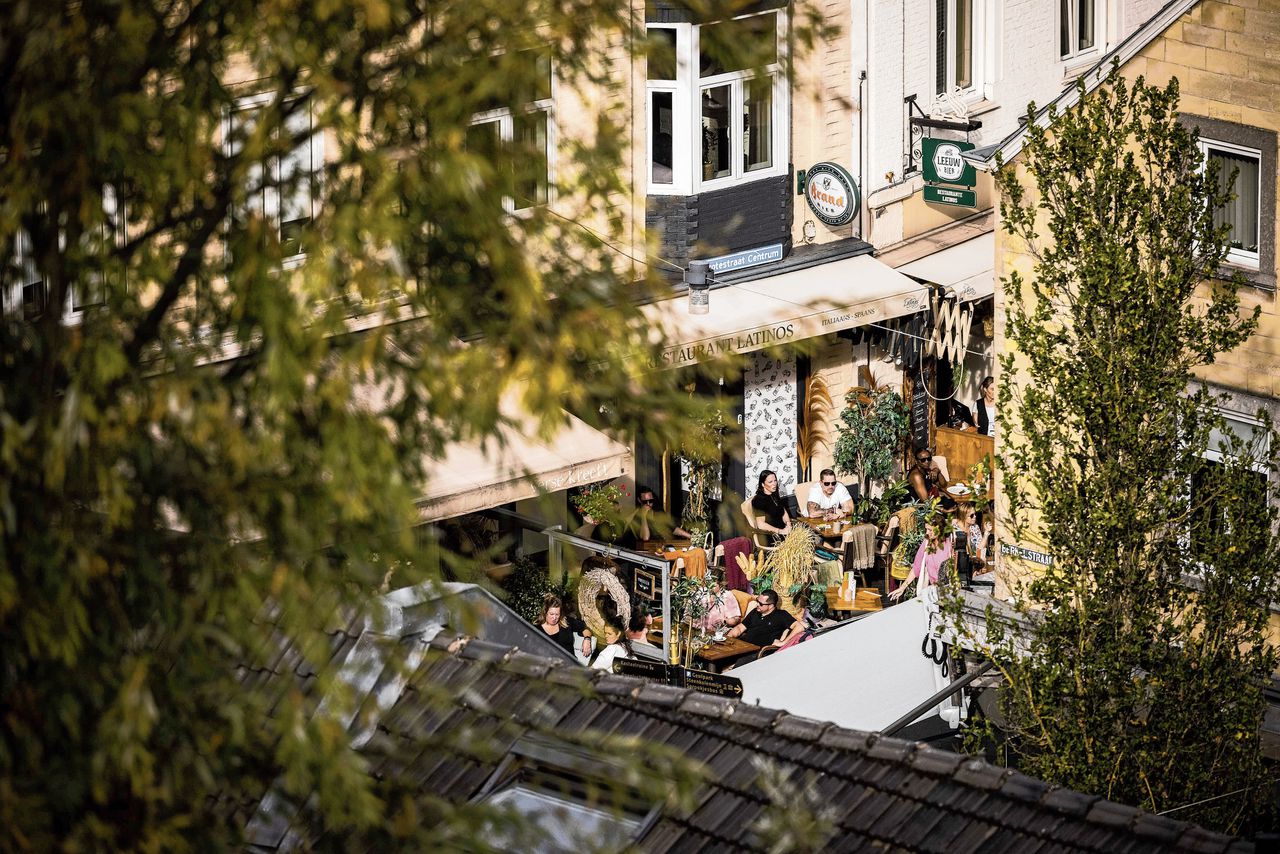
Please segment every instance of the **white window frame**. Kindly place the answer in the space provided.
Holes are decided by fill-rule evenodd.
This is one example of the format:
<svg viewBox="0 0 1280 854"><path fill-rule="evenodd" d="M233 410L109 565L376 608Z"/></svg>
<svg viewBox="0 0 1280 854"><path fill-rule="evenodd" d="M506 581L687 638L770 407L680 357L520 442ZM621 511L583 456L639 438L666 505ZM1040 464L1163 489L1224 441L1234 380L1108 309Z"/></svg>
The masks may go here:
<svg viewBox="0 0 1280 854"><path fill-rule="evenodd" d="M0 314L16 314L27 319L34 319L43 314L48 302L47 284L44 277L37 268L29 235L24 228L19 227L15 233L11 265L21 274L0 296ZM78 288L72 282L68 287L62 318L64 324L72 327L81 323L85 312L103 303L101 298L81 301L78 296ZM39 306L31 315L26 312L24 299L28 288L39 288L42 292L39 297ZM117 209L113 204L107 215L112 218L119 216L123 222L123 205ZM59 251L66 252L66 235L60 231L58 235ZM104 191L104 208L107 204L107 197ZM116 239L119 243L123 239L117 235Z"/></svg>
<svg viewBox="0 0 1280 854"><path fill-rule="evenodd" d="M656 81L646 84L646 119L645 162L647 190L650 195L693 195L789 174L789 85L785 75L787 16L776 9L760 13L738 16L734 20L773 15L776 21L777 45L776 61L761 70L740 70L701 78L699 65L701 24L650 24L647 29L675 29L677 34L676 55L677 81ZM703 179L702 160L702 91L707 88L730 85L730 175ZM747 172L744 165L743 109L747 82L766 74L773 79L771 117L771 166ZM673 91L673 178L670 184L653 184L652 179L653 160L651 150L653 121L651 92Z"/></svg>
<svg viewBox="0 0 1280 854"><path fill-rule="evenodd" d="M1237 144L1225 142L1209 137L1201 137L1198 142L1202 157L1201 170L1207 169L1211 149L1235 155L1253 158L1258 164L1258 184L1257 188L1258 210L1257 219L1259 231L1267 225L1263 220L1262 178L1264 173L1262 155L1260 150ZM1226 261L1231 264L1250 270L1259 270L1261 263L1261 251L1262 233L1257 234L1259 246L1258 251L1229 248Z"/></svg>
<svg viewBox="0 0 1280 854"><path fill-rule="evenodd" d="M515 133L515 115L530 115L541 112L546 116L546 173L545 180L547 197L545 201L516 208L516 200L509 196L504 196L502 201L504 213L517 214L550 204L554 197L554 171L555 133L553 107L553 98L545 98L531 102L520 109L518 113L507 107L502 107L473 114L469 126L473 127L485 124L496 123L498 127L500 144L509 145L513 142Z"/></svg>
<svg viewBox="0 0 1280 854"><path fill-rule="evenodd" d="M945 0L945 21L939 22L936 2L930 4L930 13L933 19L933 54L930 74L933 79L932 87L937 88L937 35L940 24L945 26L947 35L946 46L944 91L935 95L956 94L965 104L971 106L983 100L988 94L988 78L994 71L987 66L993 64L994 27L997 17L988 0L971 0L972 18L971 22L970 69L970 85L960 89L955 83L955 44L957 0Z"/></svg>
<svg viewBox="0 0 1280 854"><path fill-rule="evenodd" d="M678 141L690 138L690 99L692 70L690 49L693 27L689 24L648 24L646 30L673 30L676 34L676 50L675 59L677 71L675 80L647 81L645 101L646 153L646 180L647 192L652 195L689 195L692 191L691 174L694 151ZM654 162L652 149L653 131L656 120L653 110L653 93L668 93L672 95L672 179L670 183L658 184L653 181Z"/></svg>
<svg viewBox="0 0 1280 854"><path fill-rule="evenodd" d="M1064 18L1061 7L1061 1L1057 3L1058 35L1057 48L1060 59L1072 66L1077 66L1092 61L1101 54L1106 40L1106 3L1102 0L1069 0L1067 12ZM1079 44L1079 30L1077 24L1078 9L1082 3L1089 3L1093 9L1093 45L1082 49ZM1065 30L1069 47L1066 52L1062 52L1062 36Z"/></svg>
<svg viewBox="0 0 1280 854"><path fill-rule="evenodd" d="M294 162L297 152L306 150L310 166L304 164L301 168L310 172L309 213L307 220L314 221L321 206L325 149L323 132L314 130L306 140L287 155L273 160L267 167L275 170L278 181L285 166ZM281 221L281 211L284 205L277 186L266 182L256 198L251 198L246 206L249 211L259 213L270 220L276 229L277 237L283 244L285 223ZM247 111L260 110L275 99L277 92L265 92L236 99L224 122L224 141L228 154L234 154L232 132L235 115ZM309 125L314 129L314 104L308 91L297 91L290 96L290 102L305 98L307 107L305 114ZM282 259L282 265L286 270L300 265L305 259L305 252L299 252ZM250 174L250 182L258 182L259 176L255 172Z"/></svg>
<svg viewBox="0 0 1280 854"><path fill-rule="evenodd" d="M1246 426L1255 433L1264 427L1263 422L1253 416L1214 406L1214 412L1228 423L1233 421ZM1269 452L1271 437L1267 434L1265 442L1261 448L1259 457L1254 459L1251 470L1268 478L1268 470L1265 460ZM1201 458L1220 465L1226 460L1227 456L1220 448L1209 445L1201 454ZM1188 501L1193 504L1196 498L1193 480L1188 476L1184 482ZM1185 529L1180 539L1181 547L1185 550L1191 550L1192 544L1189 529ZM1199 573L1204 573L1202 564L1199 568Z"/></svg>

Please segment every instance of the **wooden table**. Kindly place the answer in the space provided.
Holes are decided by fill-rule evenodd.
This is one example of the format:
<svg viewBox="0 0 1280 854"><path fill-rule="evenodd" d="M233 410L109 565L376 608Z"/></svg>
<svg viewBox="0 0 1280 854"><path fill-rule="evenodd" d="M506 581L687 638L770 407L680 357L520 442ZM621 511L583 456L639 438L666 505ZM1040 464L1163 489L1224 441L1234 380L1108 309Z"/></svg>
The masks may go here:
<svg viewBox="0 0 1280 854"><path fill-rule="evenodd" d="M821 517L802 517L798 520L815 530L823 540L842 542L845 531L853 527L852 515L843 515L833 520L827 520Z"/></svg>
<svg viewBox="0 0 1280 854"><path fill-rule="evenodd" d="M695 657L699 658L712 666L713 670L719 671L720 667L742 656L759 652L762 647L744 641L739 638L728 638L724 641L711 643L699 650Z"/></svg>

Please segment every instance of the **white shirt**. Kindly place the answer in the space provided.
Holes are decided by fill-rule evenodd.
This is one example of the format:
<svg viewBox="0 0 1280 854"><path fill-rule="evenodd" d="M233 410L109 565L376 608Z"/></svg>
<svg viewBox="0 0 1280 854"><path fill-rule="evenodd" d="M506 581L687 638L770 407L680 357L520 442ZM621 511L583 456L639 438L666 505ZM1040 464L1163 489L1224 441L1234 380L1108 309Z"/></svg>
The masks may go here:
<svg viewBox="0 0 1280 854"><path fill-rule="evenodd" d="M620 656L625 657L625 648L619 643L615 643L606 646L599 654L596 659L591 665L592 668L612 672L612 666L615 658Z"/></svg>
<svg viewBox="0 0 1280 854"><path fill-rule="evenodd" d="M837 482L831 496L827 496L819 483L811 487L805 503L815 503L823 510L837 509L843 507L844 503L852 500L849 491L842 483Z"/></svg>

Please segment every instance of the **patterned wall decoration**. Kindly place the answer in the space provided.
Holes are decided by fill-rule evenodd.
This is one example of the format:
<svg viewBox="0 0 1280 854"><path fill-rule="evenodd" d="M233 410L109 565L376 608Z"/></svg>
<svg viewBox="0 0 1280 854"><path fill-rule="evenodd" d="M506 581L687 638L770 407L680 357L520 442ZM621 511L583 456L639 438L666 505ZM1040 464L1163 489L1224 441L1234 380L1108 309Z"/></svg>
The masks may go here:
<svg viewBox="0 0 1280 854"><path fill-rule="evenodd" d="M797 367L795 358L773 359L763 352L751 352L744 378L744 420L746 463L746 487L749 494L755 489L760 471L767 469L777 472L782 494L793 494L797 481L798 468L796 454L798 408L796 387Z"/></svg>

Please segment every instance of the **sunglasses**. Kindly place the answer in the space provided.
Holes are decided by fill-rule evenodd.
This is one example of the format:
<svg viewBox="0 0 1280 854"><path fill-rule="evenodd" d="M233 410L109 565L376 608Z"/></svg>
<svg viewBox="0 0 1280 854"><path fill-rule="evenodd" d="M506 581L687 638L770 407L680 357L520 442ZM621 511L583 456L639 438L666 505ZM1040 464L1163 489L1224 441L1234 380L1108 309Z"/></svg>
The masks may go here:
<svg viewBox="0 0 1280 854"><path fill-rule="evenodd" d="M640 503L646 505L653 505L657 499L651 498L640 499Z"/></svg>
<svg viewBox="0 0 1280 854"><path fill-rule="evenodd" d="M836 481L822 481L822 486L827 487L836 485Z"/></svg>

